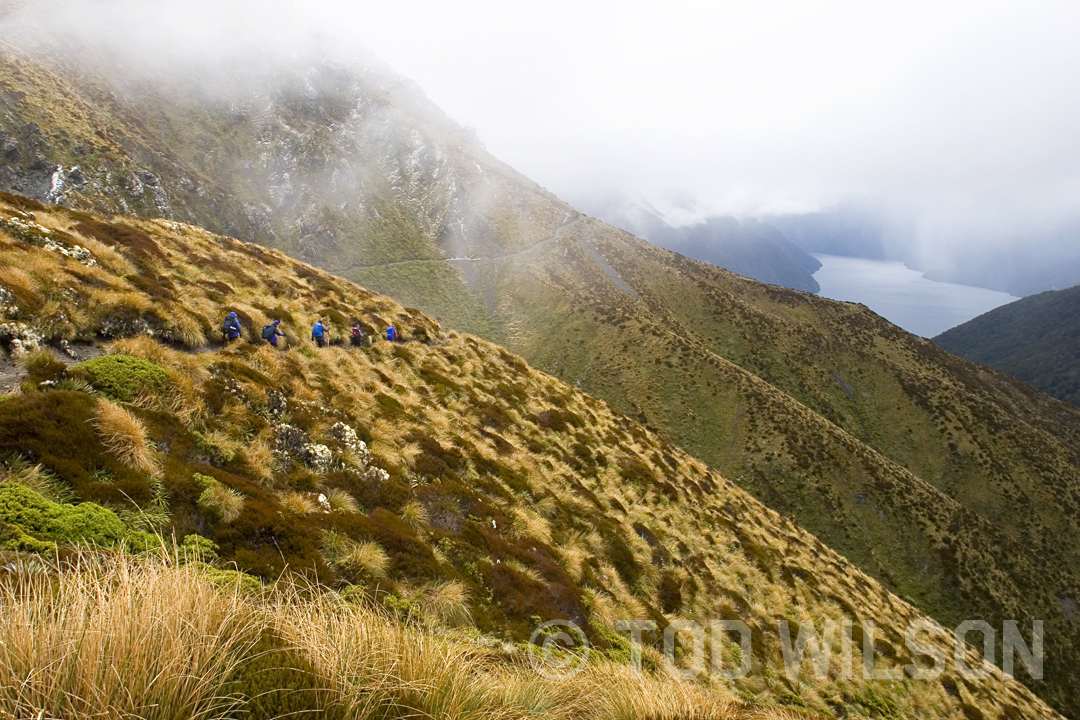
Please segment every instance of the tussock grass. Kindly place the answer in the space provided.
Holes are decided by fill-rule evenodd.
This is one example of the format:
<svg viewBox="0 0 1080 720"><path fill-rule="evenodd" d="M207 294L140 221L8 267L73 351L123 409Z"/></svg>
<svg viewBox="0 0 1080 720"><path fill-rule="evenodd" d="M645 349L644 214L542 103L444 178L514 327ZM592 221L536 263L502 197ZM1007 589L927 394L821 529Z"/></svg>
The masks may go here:
<svg viewBox="0 0 1080 720"><path fill-rule="evenodd" d="M472 617L469 605L472 595L469 587L459 580L435 582L425 587L420 597L421 612L436 625L445 625L451 627L465 627L471 623Z"/></svg>
<svg viewBox="0 0 1080 720"><path fill-rule="evenodd" d="M112 556L83 556L75 569L58 572L9 575L0 580L0 717L140 717L149 720L211 719L221 716L236 704L223 690L226 680L252 640L253 616L237 594L226 592L191 573L159 562Z"/></svg>
<svg viewBox="0 0 1080 720"><path fill-rule="evenodd" d="M306 515L316 513L319 509L317 504L310 496L296 492L287 491L278 494L278 500L284 510L290 513L298 515Z"/></svg>
<svg viewBox="0 0 1080 720"><path fill-rule="evenodd" d="M275 466L275 457L271 441L268 436L270 432L266 431L249 442L243 450L243 454L248 466L261 484L267 484L273 479Z"/></svg>
<svg viewBox="0 0 1080 720"><path fill-rule="evenodd" d="M402 519L412 527L418 530L423 530L429 525L429 514L425 507L419 502L415 501L411 501L402 507L401 514Z"/></svg>
<svg viewBox="0 0 1080 720"><path fill-rule="evenodd" d="M516 535L522 537L531 537L547 543L551 542L551 532L550 523L538 513L532 510L523 508L514 508L512 512L514 517L512 531Z"/></svg>
<svg viewBox="0 0 1080 720"><path fill-rule="evenodd" d="M55 474L40 464L32 464L20 455L11 454L0 457L0 482L11 482L20 484L31 489L48 499L58 503L65 503L70 502L75 498L75 494L71 487L58 478Z"/></svg>
<svg viewBox="0 0 1080 720"><path fill-rule="evenodd" d="M345 513L356 513L360 512L360 507L358 501L345 490L339 488L335 488L326 492L327 501L335 511Z"/></svg>
<svg viewBox="0 0 1080 720"><path fill-rule="evenodd" d="M151 448L145 427L141 421L124 408L108 400L101 399L98 404L95 411L94 427L107 450L125 464L149 474L158 473L160 466L154 452Z"/></svg>
<svg viewBox="0 0 1080 720"><path fill-rule="evenodd" d="M638 672L624 666L600 665L563 680L537 675L523 655L510 663L497 663L482 646L464 636L401 625L365 608L344 605L330 597L311 602L287 602L274 609L275 630L304 651L321 680L329 685L347 717L421 717L463 720L497 720L536 717L560 719L630 720L634 718L656 718L660 720L736 720L750 717L748 708L723 691L713 691ZM764 710L753 716L765 720L804 717L792 712Z"/></svg>
<svg viewBox="0 0 1080 720"><path fill-rule="evenodd" d="M26 272L18 267L14 267L9 265L0 264L0 286L12 291L26 295L36 295L36 284Z"/></svg>
<svg viewBox="0 0 1080 720"><path fill-rule="evenodd" d="M369 577L378 579L385 578L390 564L390 558L382 547L376 542L358 542L340 533L333 531L328 531L323 534L322 543L322 553L328 562L358 572L366 573Z"/></svg>
<svg viewBox="0 0 1080 720"><path fill-rule="evenodd" d="M385 550L377 543L372 541L356 543L350 541L350 546L345 553L339 556L337 563L364 572L374 578L382 578L386 576L390 563L390 559Z"/></svg>
<svg viewBox="0 0 1080 720"><path fill-rule="evenodd" d="M211 485L202 492L198 500L199 507L221 522L228 523L236 520L242 512L244 505L244 497L236 491L219 483Z"/></svg>

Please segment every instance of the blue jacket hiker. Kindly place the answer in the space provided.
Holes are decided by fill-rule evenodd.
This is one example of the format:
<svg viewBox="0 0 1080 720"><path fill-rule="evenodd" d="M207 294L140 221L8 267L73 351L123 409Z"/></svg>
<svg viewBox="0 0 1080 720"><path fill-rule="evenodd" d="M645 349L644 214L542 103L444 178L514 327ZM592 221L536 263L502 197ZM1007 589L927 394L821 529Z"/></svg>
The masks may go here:
<svg viewBox="0 0 1080 720"><path fill-rule="evenodd" d="M325 327L321 319L314 323L311 336L313 341L320 347L324 347L326 343L325 338Z"/></svg>
<svg viewBox="0 0 1080 720"><path fill-rule="evenodd" d="M278 347L278 337L285 337L284 333L280 331L279 326L280 320L274 320L272 324L265 325L262 330L261 337L274 347Z"/></svg>
<svg viewBox="0 0 1080 720"><path fill-rule="evenodd" d="M386 339L391 342L397 340L397 334L395 329L393 326L389 326L386 331Z"/></svg>
<svg viewBox="0 0 1080 720"><path fill-rule="evenodd" d="M222 325L222 334L224 343L228 343L239 338L242 333L242 327L240 323L236 312L231 312L226 318Z"/></svg>

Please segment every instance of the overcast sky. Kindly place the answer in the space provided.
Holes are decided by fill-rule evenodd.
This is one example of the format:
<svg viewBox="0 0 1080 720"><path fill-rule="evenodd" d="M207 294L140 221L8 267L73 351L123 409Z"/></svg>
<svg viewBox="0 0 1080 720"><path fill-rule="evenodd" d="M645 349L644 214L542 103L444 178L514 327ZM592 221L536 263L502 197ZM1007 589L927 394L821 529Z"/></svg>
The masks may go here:
<svg viewBox="0 0 1080 720"><path fill-rule="evenodd" d="M357 0L185 0L84 0L92 7L123 7L128 18L158 17L153 41L162 47L160 33L179 31L227 42L278 43L316 30L364 45L417 84L454 119L475 128L491 152L558 194L572 200L594 188L614 188L658 202L677 197L701 210L746 214L816 209L853 196L879 201L906 218L925 239L980 236L990 239L1053 226L1080 213L1080 2L916 2L787 2L780 0L720 2L578 0L523 3L489 0ZM39 6L66 13L64 2Z"/></svg>
<svg viewBox="0 0 1080 720"><path fill-rule="evenodd" d="M947 232L953 223L990 231L1001 225L1051 224L1080 209L1080 2L613 2L598 0L522 4L465 0L453 3L416 1L373 4L358 15L358 32L373 52L416 81L453 117L476 128L491 151L559 194L574 196L591 186L615 186L652 197L684 188L704 207L740 213L815 208L854 194L918 210L919 220Z"/></svg>

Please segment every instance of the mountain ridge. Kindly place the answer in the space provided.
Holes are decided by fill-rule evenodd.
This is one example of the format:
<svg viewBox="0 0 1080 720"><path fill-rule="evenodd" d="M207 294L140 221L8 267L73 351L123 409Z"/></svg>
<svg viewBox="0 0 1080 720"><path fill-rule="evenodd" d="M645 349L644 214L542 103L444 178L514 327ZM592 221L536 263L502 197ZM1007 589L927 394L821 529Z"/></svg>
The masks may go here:
<svg viewBox="0 0 1080 720"><path fill-rule="evenodd" d="M1080 404L1080 381L1075 372L1075 359L1080 351L1077 340L1076 309L1080 303L1080 286L1063 290L1038 293L1002 306L936 336L934 342L945 349L966 358L995 367L1028 383L1052 396L1075 405Z"/></svg>

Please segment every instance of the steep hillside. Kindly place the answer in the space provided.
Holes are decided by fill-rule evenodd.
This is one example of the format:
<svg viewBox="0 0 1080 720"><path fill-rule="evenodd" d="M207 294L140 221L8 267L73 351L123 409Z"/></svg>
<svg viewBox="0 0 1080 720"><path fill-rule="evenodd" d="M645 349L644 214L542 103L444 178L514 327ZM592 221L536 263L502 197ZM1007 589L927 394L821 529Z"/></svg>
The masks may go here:
<svg viewBox="0 0 1080 720"><path fill-rule="evenodd" d="M971 360L995 367L1031 384L1049 395L1080 406L1080 315L1080 286L1033 295L995 309L935 337L934 342L944 349Z"/></svg>
<svg viewBox="0 0 1080 720"><path fill-rule="evenodd" d="M1080 569L1080 413L1008 377L957 358L888 324L865 308L753 282L662 250L578 213L489 155L409 85L380 68L321 63L233 69L233 85L217 77L122 78L65 62L8 54L2 66L0 120L9 186L36 182L38 197L84 206L193 220L290 252L436 316L446 324L501 341L535 366L610 404L702 460L818 536L880 581L947 625L975 617L1047 621L1049 679L1031 685L1061 709L1080 717L1080 691L1071 678L1080 644L1075 618L1076 577Z"/></svg>
<svg viewBox="0 0 1080 720"><path fill-rule="evenodd" d="M762 505L710 468L635 423L491 343L450 332L416 312L274 252L175 222L99 217L4 194L0 199L0 278L5 300L4 344L23 356L26 374L0 404L0 520L5 546L41 552L79 540L145 546L155 530L212 559L211 541L222 558L268 584L289 572L434 627L467 625L502 641L522 641L548 620L573 621L607 663L628 661L630 646L619 622L743 620L751 630L751 672L742 678L711 681L715 697L790 704L831 714L937 717L1053 717L1053 713L1023 686L994 669L970 675L950 668L936 680L866 680L846 672L839 652L816 675L809 654L786 673L780 621L818 630L826 640L848 620L856 646L866 637L881 670L952 653L948 634L796 525ZM392 323L402 328L407 342L318 349L299 338L317 316L327 317L337 332L356 317L376 331ZM253 334L225 348L205 345L229 307L253 330L273 316L287 329L289 349L273 349ZM925 629L923 649L908 650L903 637L914 623ZM89 342L110 338L101 355L75 364L63 355L95 355ZM664 661L651 649L646 658L659 669ZM646 642L663 644L660 635L646 632ZM34 349L47 340L61 351Z"/></svg>

